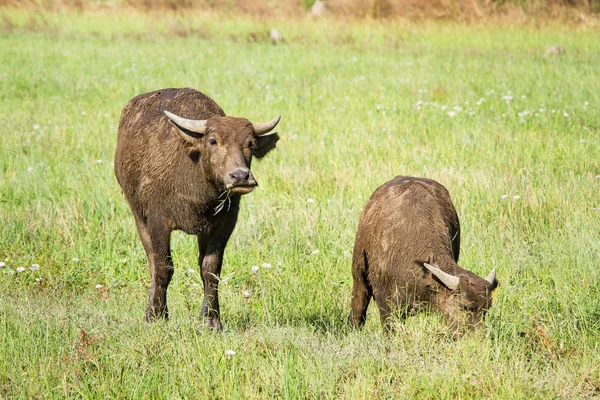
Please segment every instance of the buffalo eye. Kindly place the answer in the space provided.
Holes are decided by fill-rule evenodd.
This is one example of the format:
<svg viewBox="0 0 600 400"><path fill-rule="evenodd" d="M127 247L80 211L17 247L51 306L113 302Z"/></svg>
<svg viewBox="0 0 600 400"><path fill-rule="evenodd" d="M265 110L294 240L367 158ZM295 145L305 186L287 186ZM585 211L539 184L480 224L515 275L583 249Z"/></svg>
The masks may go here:
<svg viewBox="0 0 600 400"><path fill-rule="evenodd" d="M215 139L211 138L208 141L208 142L211 146L215 146L217 145L217 141Z"/></svg>

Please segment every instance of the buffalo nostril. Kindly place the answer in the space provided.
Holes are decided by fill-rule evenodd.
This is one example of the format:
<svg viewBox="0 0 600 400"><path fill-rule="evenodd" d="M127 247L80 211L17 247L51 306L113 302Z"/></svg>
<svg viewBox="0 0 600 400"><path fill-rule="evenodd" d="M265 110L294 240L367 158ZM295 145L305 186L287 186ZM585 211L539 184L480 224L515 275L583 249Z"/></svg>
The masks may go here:
<svg viewBox="0 0 600 400"><path fill-rule="evenodd" d="M234 182L239 183L247 182L250 176L250 171L247 169L236 169L235 171L231 172L230 173L231 178L233 178Z"/></svg>

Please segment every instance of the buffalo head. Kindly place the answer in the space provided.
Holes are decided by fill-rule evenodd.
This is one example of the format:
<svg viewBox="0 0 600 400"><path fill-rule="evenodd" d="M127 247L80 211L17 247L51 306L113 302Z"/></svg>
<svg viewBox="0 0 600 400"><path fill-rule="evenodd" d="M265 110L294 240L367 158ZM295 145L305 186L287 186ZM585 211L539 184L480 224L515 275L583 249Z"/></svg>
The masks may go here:
<svg viewBox="0 0 600 400"><path fill-rule="evenodd" d="M188 146L190 153L198 157L208 179L212 181L219 190L229 190L231 194L246 194L253 190L257 182L249 168L253 157L262 158L275 147L279 137L277 133L271 132L279 122L280 115L267 123L253 123L244 118L224 117L215 117L205 120L195 120L183 118L164 109L164 113L177 128L181 136Z"/></svg>
<svg viewBox="0 0 600 400"><path fill-rule="evenodd" d="M436 292L436 301L439 307L451 323L474 328L481 325L483 317L487 311L491 306L492 301L491 297L493 290L497 287L498 283L495 276L495 270L492 270L486 278L482 278L474 274L467 271L459 276L455 276L443 271L436 266L425 263L422 265L446 288Z"/></svg>

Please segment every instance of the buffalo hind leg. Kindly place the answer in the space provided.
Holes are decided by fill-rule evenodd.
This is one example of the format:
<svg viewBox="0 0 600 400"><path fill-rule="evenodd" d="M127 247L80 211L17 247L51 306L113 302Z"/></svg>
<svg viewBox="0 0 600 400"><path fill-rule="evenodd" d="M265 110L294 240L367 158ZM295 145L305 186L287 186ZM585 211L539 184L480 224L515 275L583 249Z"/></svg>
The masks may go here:
<svg viewBox="0 0 600 400"><path fill-rule="evenodd" d="M207 327L217 331L221 331L222 327L220 320L220 313L218 295L218 287L223 258L224 248L219 247L213 248L209 247L205 249L199 238L199 248L200 252L199 261L204 289L204 298L201 310L201 315Z"/></svg>
<svg viewBox="0 0 600 400"><path fill-rule="evenodd" d="M148 323L160 318L168 319L167 294L167 289L173 275L174 271L170 248L170 230L160 221L150 221L147 225L142 222L138 223L138 229L148 257L151 276L151 283L148 306L146 312L145 319Z"/></svg>

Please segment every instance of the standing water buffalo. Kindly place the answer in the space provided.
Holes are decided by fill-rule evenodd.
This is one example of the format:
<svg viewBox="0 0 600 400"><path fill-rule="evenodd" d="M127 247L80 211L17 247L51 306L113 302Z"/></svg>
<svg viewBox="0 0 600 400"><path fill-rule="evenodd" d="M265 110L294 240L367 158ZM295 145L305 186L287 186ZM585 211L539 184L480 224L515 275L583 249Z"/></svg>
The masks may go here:
<svg viewBox="0 0 600 400"><path fill-rule="evenodd" d="M390 329L389 317L398 309L404 318L415 306L424 305L442 312L451 323L466 323L471 326L479 325L484 314L491 305L491 294L497 285L494 270L484 279L458 266L460 242L460 230L458 217L447 190L440 183L427 179L398 176L377 189L368 201L361 216L354 246L352 271L354 282L352 294L352 324L358 328L364 325L370 298L374 297L379 309L382 324L386 331Z"/></svg>
<svg viewBox="0 0 600 400"><path fill-rule="evenodd" d="M258 184L250 170L252 157L261 158L276 146L279 136L271 132L280 120L279 116L267 123L251 123L248 119L228 117L212 99L193 89L165 89L143 94L131 99L122 112L119 125L115 164L116 177L131 208L148 260L151 273L151 287L145 319L151 321L160 317L168 319L167 288L174 272L170 246L170 235L173 230L181 230L189 234L197 235L199 251L198 261L204 286L204 299L201 311L207 326L217 330L221 329L218 296L218 284L225 247L237 221L241 196L253 190Z"/></svg>

